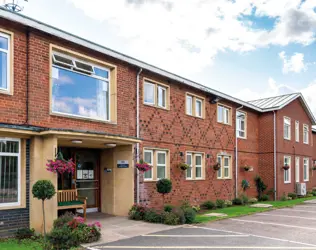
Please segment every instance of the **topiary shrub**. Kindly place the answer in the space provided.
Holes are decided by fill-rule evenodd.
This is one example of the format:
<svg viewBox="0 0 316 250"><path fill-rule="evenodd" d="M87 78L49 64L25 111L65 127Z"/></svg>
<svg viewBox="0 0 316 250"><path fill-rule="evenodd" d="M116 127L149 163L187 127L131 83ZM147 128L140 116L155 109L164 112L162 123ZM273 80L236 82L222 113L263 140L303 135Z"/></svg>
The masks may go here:
<svg viewBox="0 0 316 250"><path fill-rule="evenodd" d="M219 208L225 208L226 207L225 202L224 200L218 199L216 201L216 207Z"/></svg>
<svg viewBox="0 0 316 250"><path fill-rule="evenodd" d="M185 223L187 224L191 224L195 221L196 213L194 209L192 208L185 208L183 211L185 219Z"/></svg>
<svg viewBox="0 0 316 250"><path fill-rule="evenodd" d="M163 206L164 204L165 194L167 194L171 192L172 188L172 182L168 179L159 179L161 180L157 181L156 185L157 191L158 193L162 194L163 202Z"/></svg>
<svg viewBox="0 0 316 250"><path fill-rule="evenodd" d="M164 205L164 211L167 212L171 212L173 208L173 206L169 204L165 204L167 205Z"/></svg>
<svg viewBox="0 0 316 250"><path fill-rule="evenodd" d="M297 199L297 194L295 193L288 193L288 197L291 197L293 199L291 200Z"/></svg>
<svg viewBox="0 0 316 250"><path fill-rule="evenodd" d="M232 202L233 202L234 205L243 205L243 200L240 198L234 198Z"/></svg>
<svg viewBox="0 0 316 250"><path fill-rule="evenodd" d="M250 186L250 185L248 181L244 179L243 181L242 179L241 185L244 192L251 187Z"/></svg>
<svg viewBox="0 0 316 250"><path fill-rule="evenodd" d="M264 183L260 176L257 175L254 180L255 180L256 187L258 195L258 200L262 200L262 196L264 191L265 191L267 187Z"/></svg>
<svg viewBox="0 0 316 250"><path fill-rule="evenodd" d="M39 180L33 185L32 190L33 197L43 201L42 203L43 221L44 235L46 238L45 214L45 210L44 205L45 200L48 200L52 198L55 194L56 193L55 188L51 181L47 180Z"/></svg>
<svg viewBox="0 0 316 250"><path fill-rule="evenodd" d="M161 223L162 221L162 216L158 213L155 211L151 209L152 210L147 210L145 213L144 217L144 221L146 221L152 223Z"/></svg>
<svg viewBox="0 0 316 250"><path fill-rule="evenodd" d="M215 209L216 207L215 203L209 200L207 201L205 201L205 202L201 204L201 207L204 209Z"/></svg>

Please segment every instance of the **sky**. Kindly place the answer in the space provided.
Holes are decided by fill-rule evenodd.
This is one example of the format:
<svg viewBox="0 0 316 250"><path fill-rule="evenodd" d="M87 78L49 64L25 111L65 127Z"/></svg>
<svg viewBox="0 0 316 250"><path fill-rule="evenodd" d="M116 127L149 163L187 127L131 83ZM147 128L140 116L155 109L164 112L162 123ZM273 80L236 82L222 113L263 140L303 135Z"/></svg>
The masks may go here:
<svg viewBox="0 0 316 250"><path fill-rule="evenodd" d="M56 0L52 1L44 0L29 0L24 6L23 14L141 60L246 101L295 92L301 92L316 116L316 53L315 37L316 29L316 0L114 0Z"/></svg>

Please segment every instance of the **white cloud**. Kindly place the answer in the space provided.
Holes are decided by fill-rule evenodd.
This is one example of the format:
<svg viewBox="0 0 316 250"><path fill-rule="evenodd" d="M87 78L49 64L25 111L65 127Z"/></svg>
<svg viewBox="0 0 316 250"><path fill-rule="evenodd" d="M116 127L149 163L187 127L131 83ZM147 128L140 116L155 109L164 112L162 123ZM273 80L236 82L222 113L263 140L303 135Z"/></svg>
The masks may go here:
<svg viewBox="0 0 316 250"><path fill-rule="evenodd" d="M285 51L283 51L279 53L279 57L282 59L283 63L283 70L282 70L284 74L291 72L299 73L306 70L307 68L307 67L304 63L304 54L300 53L295 53L288 59L286 55Z"/></svg>

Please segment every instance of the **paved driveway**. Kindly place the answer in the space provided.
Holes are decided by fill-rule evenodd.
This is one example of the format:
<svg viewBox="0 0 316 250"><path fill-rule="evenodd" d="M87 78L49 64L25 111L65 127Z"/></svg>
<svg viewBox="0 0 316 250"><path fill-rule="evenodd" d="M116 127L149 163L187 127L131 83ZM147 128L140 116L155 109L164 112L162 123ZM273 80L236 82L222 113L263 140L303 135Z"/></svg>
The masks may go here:
<svg viewBox="0 0 316 250"><path fill-rule="evenodd" d="M316 249L316 204L305 204L289 208L281 209L233 219L227 219L215 222L190 226L186 225L182 227L175 228L122 240L92 247L91 249L188 249Z"/></svg>

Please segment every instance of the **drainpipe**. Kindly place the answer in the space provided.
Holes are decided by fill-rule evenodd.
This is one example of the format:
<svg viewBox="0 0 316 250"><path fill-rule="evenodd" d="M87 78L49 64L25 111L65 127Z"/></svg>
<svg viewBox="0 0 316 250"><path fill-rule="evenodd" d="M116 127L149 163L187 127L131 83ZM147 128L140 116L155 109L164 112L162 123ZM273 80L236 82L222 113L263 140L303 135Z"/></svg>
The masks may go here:
<svg viewBox="0 0 316 250"><path fill-rule="evenodd" d="M235 196L237 199L238 195L238 144L237 127L237 112L241 109L243 108L243 104L242 106L238 107L236 110L235 128Z"/></svg>
<svg viewBox="0 0 316 250"><path fill-rule="evenodd" d="M276 150L276 116L275 111L273 111L274 115L274 200L278 199L277 198L277 181L276 176L277 172L276 170L277 168L276 164L277 166Z"/></svg>
<svg viewBox="0 0 316 250"><path fill-rule="evenodd" d="M141 67L137 75L137 79L136 96L136 106L137 104L136 111L136 133L138 139L140 135L140 122L139 101L139 95L140 79L140 75L142 71L142 69ZM137 183L136 187L137 191L137 204L139 204L140 198L139 177L139 171L137 168ZM137 143L136 148L136 161L139 162L140 158L139 153L140 149L139 151L140 146L139 143Z"/></svg>
<svg viewBox="0 0 316 250"><path fill-rule="evenodd" d="M29 121L29 67L30 59L29 61L30 45L30 31L29 27L27 27L26 34L26 104L26 118L24 124L28 125Z"/></svg>

